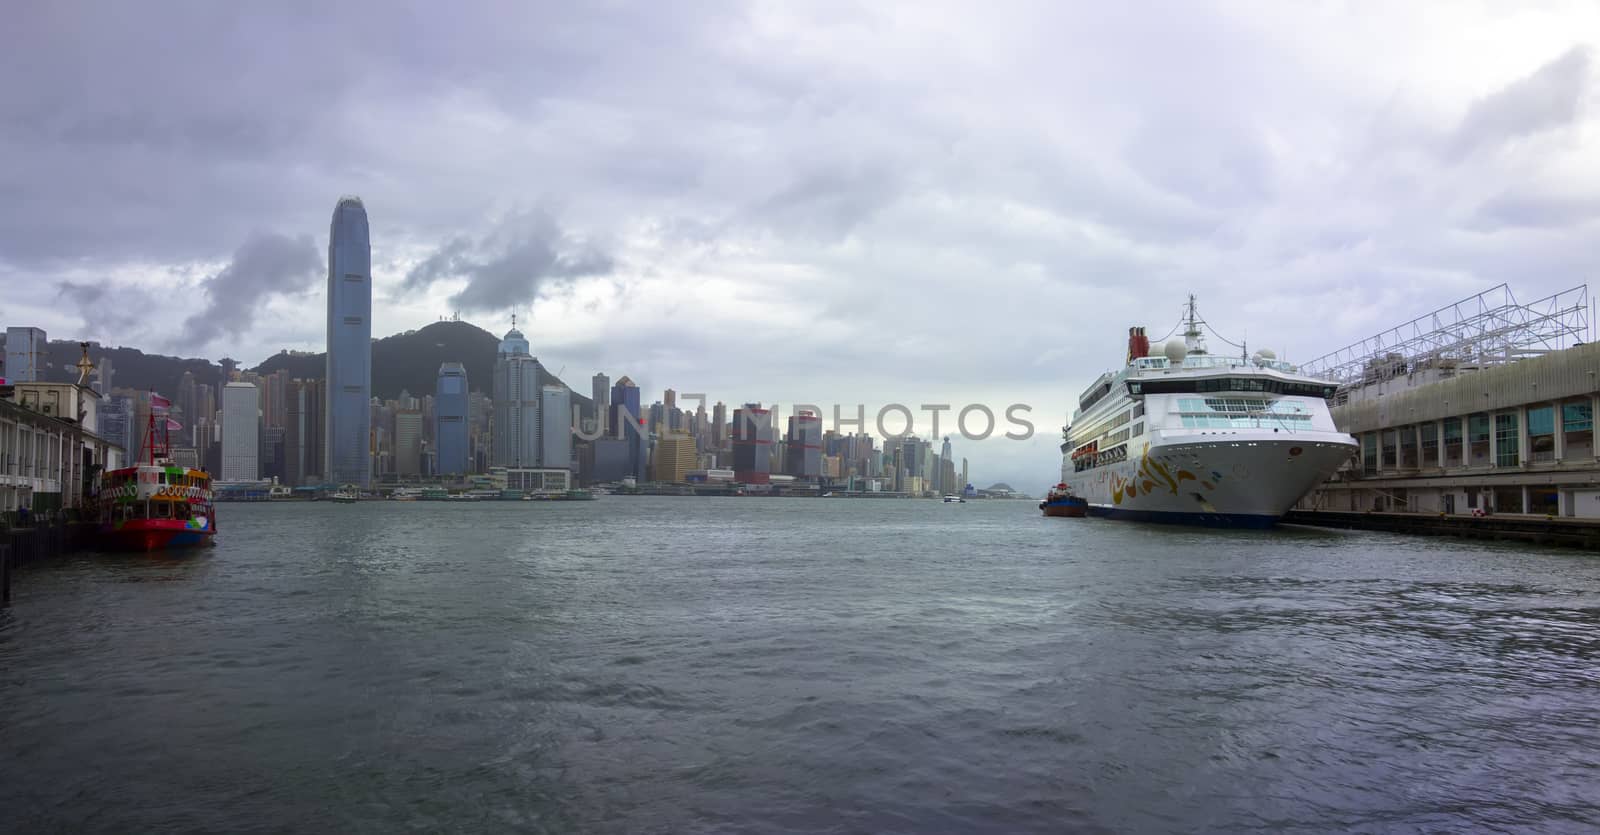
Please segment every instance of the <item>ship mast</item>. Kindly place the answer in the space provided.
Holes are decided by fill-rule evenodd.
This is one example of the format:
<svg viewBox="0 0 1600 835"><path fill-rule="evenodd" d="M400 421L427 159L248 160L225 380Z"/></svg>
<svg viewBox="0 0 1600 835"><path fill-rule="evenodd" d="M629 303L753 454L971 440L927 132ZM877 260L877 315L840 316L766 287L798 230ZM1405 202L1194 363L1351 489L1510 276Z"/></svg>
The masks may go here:
<svg viewBox="0 0 1600 835"><path fill-rule="evenodd" d="M1195 294L1189 294L1184 318L1186 346L1190 355L1203 355L1207 352L1200 326L1205 323L1197 314Z"/></svg>

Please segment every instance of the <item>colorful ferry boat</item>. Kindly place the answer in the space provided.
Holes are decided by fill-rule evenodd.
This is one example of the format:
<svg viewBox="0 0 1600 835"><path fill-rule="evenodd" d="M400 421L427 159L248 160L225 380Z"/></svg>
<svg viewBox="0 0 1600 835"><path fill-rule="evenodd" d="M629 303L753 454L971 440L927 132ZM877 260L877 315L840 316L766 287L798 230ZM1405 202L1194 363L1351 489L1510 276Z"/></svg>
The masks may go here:
<svg viewBox="0 0 1600 835"><path fill-rule="evenodd" d="M132 466L97 473L91 484L91 504L98 516L97 536L102 547L114 550L148 551L211 544L216 531L212 478L207 472L173 464L165 438L171 422L164 412L169 401L152 395L152 412L140 453L143 460ZM163 422L157 432L157 417Z"/></svg>

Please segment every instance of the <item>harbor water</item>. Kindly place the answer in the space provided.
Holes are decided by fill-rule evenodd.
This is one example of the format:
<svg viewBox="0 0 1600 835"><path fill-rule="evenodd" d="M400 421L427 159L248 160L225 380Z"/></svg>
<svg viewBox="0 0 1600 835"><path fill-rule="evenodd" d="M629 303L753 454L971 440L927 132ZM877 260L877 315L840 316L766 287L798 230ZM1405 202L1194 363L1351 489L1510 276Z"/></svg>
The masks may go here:
<svg viewBox="0 0 1600 835"><path fill-rule="evenodd" d="M1231 532L1042 517L1033 503L611 496L595 502L223 505L217 547L185 555L85 555L22 568L0 625L0 831L477 831L756 832L1593 830L1600 817L1600 559L1589 553L1344 531Z"/></svg>

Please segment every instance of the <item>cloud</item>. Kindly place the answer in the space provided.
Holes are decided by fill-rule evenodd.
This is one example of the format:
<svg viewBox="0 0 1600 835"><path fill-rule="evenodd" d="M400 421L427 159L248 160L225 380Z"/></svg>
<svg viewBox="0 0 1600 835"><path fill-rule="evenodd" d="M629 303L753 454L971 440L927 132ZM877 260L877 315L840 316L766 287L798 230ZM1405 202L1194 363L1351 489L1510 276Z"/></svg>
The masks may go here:
<svg viewBox="0 0 1600 835"><path fill-rule="evenodd" d="M464 279L465 285L448 299L455 310L471 313L498 313L532 305L544 290L580 278L609 275L616 267L614 258L594 243L564 232L549 213L541 209L514 213L502 219L493 232L477 243L465 236L452 237L409 270L400 288L403 293L420 292L443 280Z"/></svg>
<svg viewBox="0 0 1600 835"><path fill-rule="evenodd" d="M200 289L206 299L203 309L191 315L184 323L182 335L176 340L188 345L206 345L225 335L234 336L248 330L259 313L259 306L272 297L304 290L317 274L320 267L317 250L308 234L293 238L273 232L253 235L236 250L229 265L201 281Z"/></svg>
<svg viewBox="0 0 1600 835"><path fill-rule="evenodd" d="M88 0L22 5L0 30L0 115L0 318L100 342L152 345L169 336L137 313L184 296L209 353L260 359L283 347L321 350L321 294L296 292L318 275L330 210L341 193L360 193L372 219L375 335L416 328L453 309L479 319L528 305L541 356L569 374L600 368L727 400L1035 403L1040 414L1068 411L1080 389L1118 358L1128 324L1165 332L1192 290L1220 331L1309 357L1506 279L1526 298L1570 286L1600 268L1600 229L1586 195L1600 179L1593 45L1574 47L1574 33L1600 31L1600 4L1554 0L1534 11L1424 0L1376 13L1360 4L1064 4L1025 0L993 8L930 0L911 14L877 3L782 4L736 1L615 8L604 4L461 4L396 13L376 0L342 1L311 27L292 8L214 4L185 11ZM1052 469L1048 439L1039 450L974 451L974 475L1025 486ZM279 271L231 248L262 228L313 239ZM518 211L533 194L546 209Z"/></svg>
<svg viewBox="0 0 1600 835"><path fill-rule="evenodd" d="M1474 213L1475 228L1488 230L1503 229L1557 229L1584 224L1600 216L1600 198L1592 194L1564 194L1518 188L1503 192L1484 202Z"/></svg>
<svg viewBox="0 0 1600 835"><path fill-rule="evenodd" d="M1452 157L1457 159L1476 150L1570 124L1576 119L1589 80L1591 48L1580 45L1571 48L1533 73L1474 103L1468 110L1454 134L1451 151Z"/></svg>
<svg viewBox="0 0 1600 835"><path fill-rule="evenodd" d="M137 287L119 285L108 279L88 281L64 280L58 283L58 297L66 300L76 307L88 330L95 333L124 333L141 330L141 317L145 315L153 299Z"/></svg>

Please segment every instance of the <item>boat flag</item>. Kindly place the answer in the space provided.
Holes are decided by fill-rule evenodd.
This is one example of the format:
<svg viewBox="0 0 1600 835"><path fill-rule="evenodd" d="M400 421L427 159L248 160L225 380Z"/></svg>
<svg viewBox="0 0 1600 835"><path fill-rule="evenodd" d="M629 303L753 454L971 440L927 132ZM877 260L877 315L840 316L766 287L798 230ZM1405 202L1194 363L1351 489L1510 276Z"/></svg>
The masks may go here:
<svg viewBox="0 0 1600 835"><path fill-rule="evenodd" d="M172 405L170 400L151 391L150 399L152 408L168 408Z"/></svg>
<svg viewBox="0 0 1600 835"><path fill-rule="evenodd" d="M174 419L168 418L164 427L169 431L180 431L184 428L183 425Z"/></svg>

